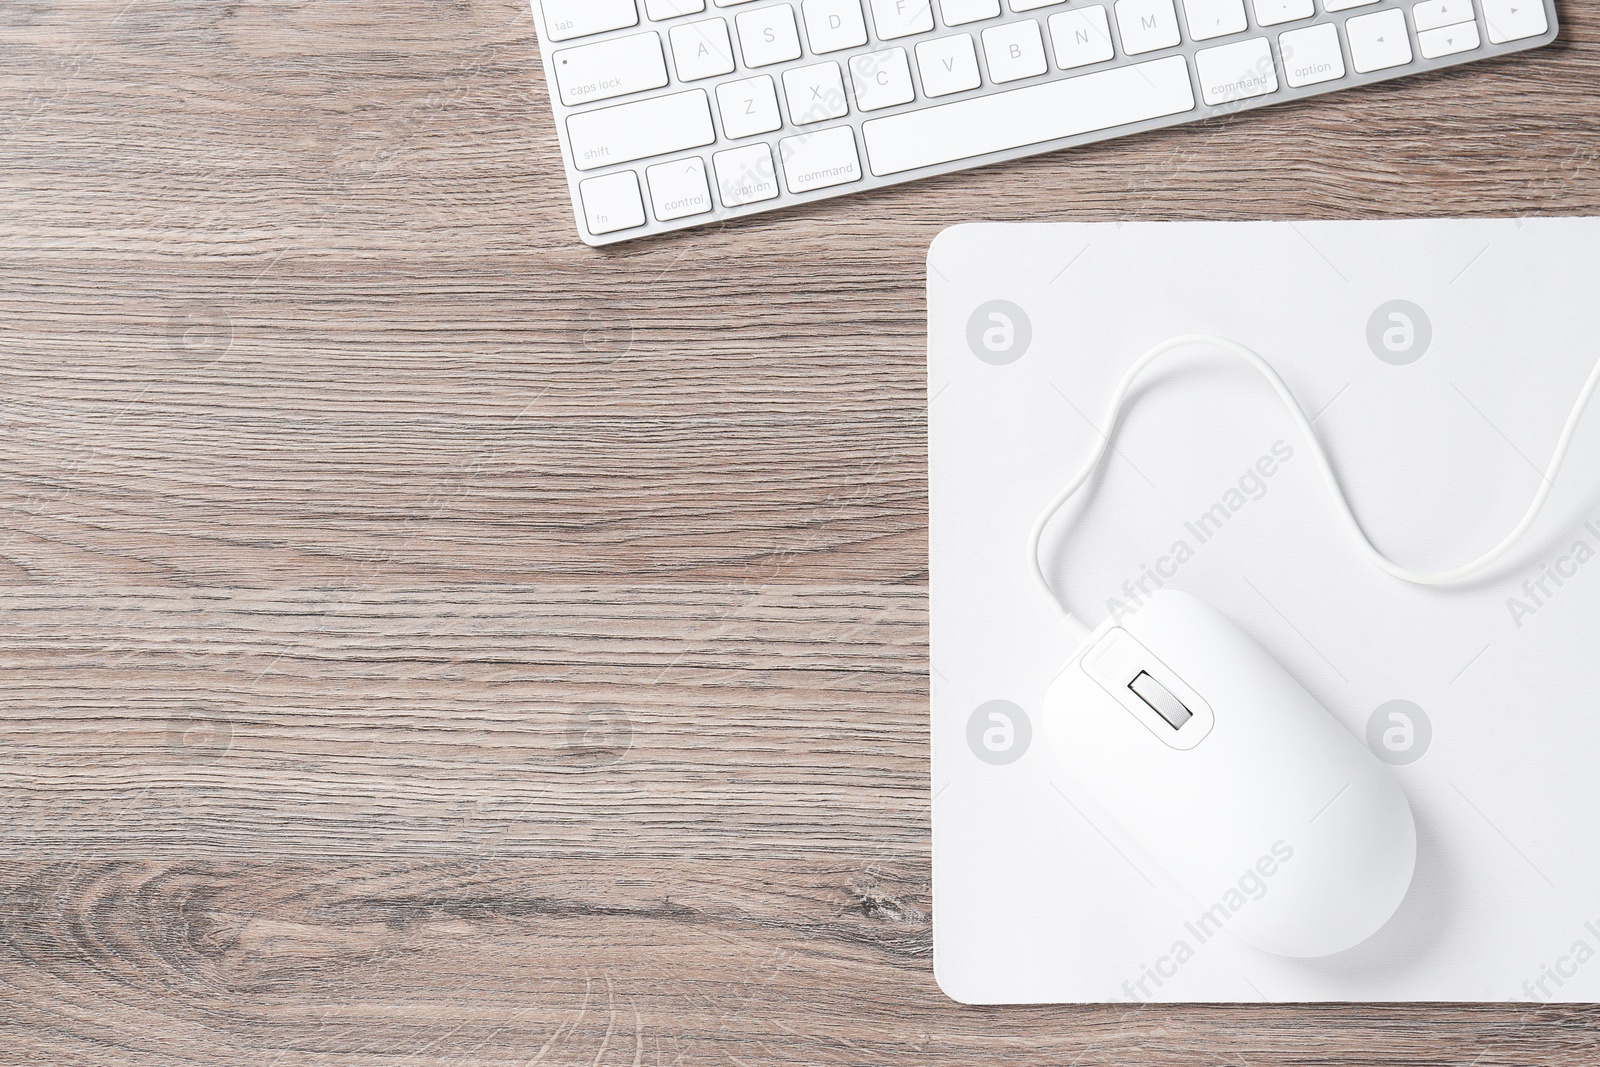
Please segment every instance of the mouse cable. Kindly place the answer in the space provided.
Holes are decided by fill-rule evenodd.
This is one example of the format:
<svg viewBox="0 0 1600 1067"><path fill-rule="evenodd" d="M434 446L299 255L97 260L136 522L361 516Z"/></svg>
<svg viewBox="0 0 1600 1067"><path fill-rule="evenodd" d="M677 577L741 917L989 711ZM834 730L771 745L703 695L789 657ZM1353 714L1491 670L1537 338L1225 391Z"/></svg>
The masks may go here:
<svg viewBox="0 0 1600 1067"><path fill-rule="evenodd" d="M1040 542L1047 525L1072 496L1090 479L1105 455L1131 387L1149 365L1174 350L1198 345L1222 349L1250 363L1274 387L1309 446L1324 480L1336 502L1345 527L1371 563L1389 575L1414 584L1441 586L1461 583L1490 567L1520 541L1533 524L1547 501L1583 413L1600 383L1600 363L1596 364L1578 395L1531 505L1517 526L1498 544L1474 561L1444 572L1417 572L1396 564L1374 546L1359 523L1307 417L1286 383L1266 360L1250 348L1229 339L1203 334L1175 336L1152 347L1128 369L1112 396L1099 438L1082 469L1052 500L1036 520L1028 540L1028 561L1035 581L1061 613L1072 634L1080 643L1090 636L1092 630L1072 614L1051 588L1040 565Z"/></svg>

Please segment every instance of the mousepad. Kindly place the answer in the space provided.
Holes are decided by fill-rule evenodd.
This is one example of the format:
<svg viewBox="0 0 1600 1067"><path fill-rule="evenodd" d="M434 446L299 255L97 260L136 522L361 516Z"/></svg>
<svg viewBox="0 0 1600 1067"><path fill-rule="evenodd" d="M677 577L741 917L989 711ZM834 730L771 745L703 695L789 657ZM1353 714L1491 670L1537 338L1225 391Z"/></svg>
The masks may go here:
<svg viewBox="0 0 1600 1067"><path fill-rule="evenodd" d="M1178 354L1142 378L1098 476L1052 526L1043 553L1050 583L1089 626L1166 586L1198 595L1253 637L1398 776L1416 816L1416 876L1394 919L1361 946L1320 960L1277 957L1239 941L1206 902L1186 900L1137 842L1086 820L1039 734L1043 692L1073 648L1053 609L1030 582L1023 550L1032 520L1089 454L1115 382L1154 343L1181 333L1214 332L1252 346L1280 371L1308 413L1370 537L1401 565L1436 570L1477 558L1517 524L1534 493L1576 396L1600 349L1600 219L968 225L943 232L929 251L930 642L935 973L943 991L960 1002L1600 1001L1600 405L1586 416L1548 506L1524 543L1479 581L1462 589L1413 587L1378 572L1352 546L1302 439L1275 394L1251 368L1213 351ZM1243 877L1227 908L1273 893L1271 877Z"/></svg>

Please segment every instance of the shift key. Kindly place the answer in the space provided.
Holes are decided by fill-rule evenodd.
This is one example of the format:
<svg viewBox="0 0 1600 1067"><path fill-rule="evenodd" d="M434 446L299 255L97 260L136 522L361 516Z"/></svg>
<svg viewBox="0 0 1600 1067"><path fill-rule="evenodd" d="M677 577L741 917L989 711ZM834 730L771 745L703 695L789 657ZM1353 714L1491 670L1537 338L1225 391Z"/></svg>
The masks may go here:
<svg viewBox="0 0 1600 1067"><path fill-rule="evenodd" d="M712 144L715 136L707 94L702 89L685 92L571 115L567 123L570 146L576 169L584 171Z"/></svg>

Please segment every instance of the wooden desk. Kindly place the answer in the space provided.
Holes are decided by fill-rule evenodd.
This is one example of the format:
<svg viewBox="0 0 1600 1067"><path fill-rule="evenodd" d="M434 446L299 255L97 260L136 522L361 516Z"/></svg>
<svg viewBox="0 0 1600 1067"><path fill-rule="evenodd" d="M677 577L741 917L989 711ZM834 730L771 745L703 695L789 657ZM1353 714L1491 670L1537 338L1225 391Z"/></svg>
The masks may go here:
<svg viewBox="0 0 1600 1067"><path fill-rule="evenodd" d="M0 1064L420 1065L1596 1063L1599 1028L1590 1009L1386 1007L976 1010L949 1003L932 982L928 840L923 253L941 227L970 219L1298 218L1600 212L1600 14L1569 0L1564 41L1542 53L597 253L575 241L529 14L519 0L5 0L0 5L0 414L0 856Z"/></svg>

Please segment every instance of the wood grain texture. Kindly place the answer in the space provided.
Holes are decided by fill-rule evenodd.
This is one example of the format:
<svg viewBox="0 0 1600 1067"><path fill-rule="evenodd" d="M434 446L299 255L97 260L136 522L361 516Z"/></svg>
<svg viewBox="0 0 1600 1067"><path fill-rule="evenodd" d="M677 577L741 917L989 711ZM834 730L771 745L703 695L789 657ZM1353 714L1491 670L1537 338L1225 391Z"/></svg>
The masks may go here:
<svg viewBox="0 0 1600 1067"><path fill-rule="evenodd" d="M945 1001L930 977L922 256L940 228L971 219L1302 218L1600 212L1600 14L1568 1L1559 45L1524 56L598 252L575 241L530 18L519 0L3 0L0 4L0 1063L4 1065L999 1064L1591 1064L1600 1061L1600 1026L1590 1008L1477 1007L969 1009Z"/></svg>

